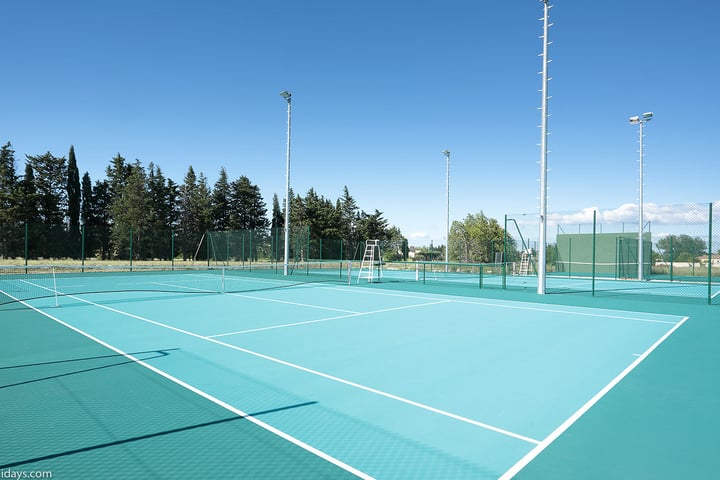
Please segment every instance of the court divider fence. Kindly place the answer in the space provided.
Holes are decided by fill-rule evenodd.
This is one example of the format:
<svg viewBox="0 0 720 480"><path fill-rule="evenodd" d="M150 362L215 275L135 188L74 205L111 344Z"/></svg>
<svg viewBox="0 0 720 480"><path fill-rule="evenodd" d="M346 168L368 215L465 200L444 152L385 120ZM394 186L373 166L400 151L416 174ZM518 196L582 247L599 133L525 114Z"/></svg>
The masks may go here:
<svg viewBox="0 0 720 480"><path fill-rule="evenodd" d="M580 212L550 213L547 219L548 242L546 250L547 293L564 293L587 292L597 296L633 294L651 296L656 299L663 296L678 299L693 299L713 304L720 304L720 227L718 223L719 202L700 204L662 205L646 204L641 236L636 207L627 205L613 210L587 209ZM524 238L521 251L529 260L528 275L537 275L538 220L535 214L506 215L506 235Z"/></svg>

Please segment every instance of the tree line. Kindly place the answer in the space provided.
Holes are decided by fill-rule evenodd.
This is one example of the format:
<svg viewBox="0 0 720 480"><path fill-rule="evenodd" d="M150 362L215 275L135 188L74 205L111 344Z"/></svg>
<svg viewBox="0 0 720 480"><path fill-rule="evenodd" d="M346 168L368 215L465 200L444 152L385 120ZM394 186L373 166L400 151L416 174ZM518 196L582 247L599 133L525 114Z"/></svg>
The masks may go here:
<svg viewBox="0 0 720 480"><path fill-rule="evenodd" d="M95 258L102 259L128 258L131 251L134 259L167 259L172 255L188 259L204 254L199 247L206 231L249 230L269 234L271 229L284 229L284 203L274 193L270 212L259 189L245 174L234 180L230 179L225 168L221 168L217 181L211 186L206 176L189 167L181 184L163 175L161 167L151 162L146 166L139 161L129 162L119 153L111 159L105 171L106 178L93 181L87 171L81 177L73 145L66 156L58 157L49 152L39 155L26 155L23 174L17 171L14 151L9 141L0 148L0 258L22 257L26 251L29 258ZM361 210L345 185L341 197L334 202L310 189L305 196L290 193L290 224L294 229L306 228L311 239L341 239L351 245L368 238L396 241L406 241L397 227L390 226L379 210L369 213Z"/></svg>

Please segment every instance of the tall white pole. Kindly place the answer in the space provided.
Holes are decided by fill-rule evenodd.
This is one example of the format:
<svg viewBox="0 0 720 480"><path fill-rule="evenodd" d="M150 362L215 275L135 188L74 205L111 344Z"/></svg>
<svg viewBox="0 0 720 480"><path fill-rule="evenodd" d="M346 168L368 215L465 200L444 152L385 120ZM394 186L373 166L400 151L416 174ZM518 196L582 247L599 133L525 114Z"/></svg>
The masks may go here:
<svg viewBox="0 0 720 480"><path fill-rule="evenodd" d="M542 101L541 146L540 175L540 219L538 254L538 279L537 294L546 294L546 261L547 227L547 159L548 113L548 30L548 17L549 9L548 0L543 0L544 11L543 24L543 51L542 55L543 59L542 82Z"/></svg>
<svg viewBox="0 0 720 480"><path fill-rule="evenodd" d="M630 117L629 121L631 125L639 124L639 164L639 189L638 244L638 280L642 281L644 276L644 249L643 241L644 219L643 209L644 207L644 198L643 194L644 182L643 174L644 162L644 155L643 151L644 145L644 124L653 118L653 112L646 112L641 115Z"/></svg>
<svg viewBox="0 0 720 480"><path fill-rule="evenodd" d="M450 198L449 179L449 175L450 153L447 149L443 153L446 158L446 231L445 254L445 271L448 272L449 270L449 236L450 230L449 207Z"/></svg>
<svg viewBox="0 0 720 480"><path fill-rule="evenodd" d="M643 258L643 225L644 221L643 216L643 206L644 202L643 195L643 166L644 162L643 153L643 132L644 120L639 123L640 129L640 137L639 160L640 164L639 169L639 223L638 254L638 280L643 281L643 269L644 265Z"/></svg>
<svg viewBox="0 0 720 480"><path fill-rule="evenodd" d="M290 211L290 157L291 135L291 93L287 91L284 91L280 93L287 101L287 139L286 162L285 202L284 237L284 256L283 273L286 277L289 272L289 253Z"/></svg>

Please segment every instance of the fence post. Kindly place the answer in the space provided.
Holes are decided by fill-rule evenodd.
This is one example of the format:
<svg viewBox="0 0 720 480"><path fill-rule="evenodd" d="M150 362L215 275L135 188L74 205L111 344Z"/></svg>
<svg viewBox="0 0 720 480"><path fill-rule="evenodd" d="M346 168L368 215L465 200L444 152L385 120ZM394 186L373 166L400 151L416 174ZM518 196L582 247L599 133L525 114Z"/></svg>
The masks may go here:
<svg viewBox="0 0 720 480"><path fill-rule="evenodd" d="M708 220L709 218L708 235L708 304L711 305L712 303L712 234L713 212L712 207L713 205L711 201L709 204L709 213Z"/></svg>
<svg viewBox="0 0 720 480"><path fill-rule="evenodd" d="M130 230L130 234L129 253L130 253L129 258L130 271L132 272L133 258L133 236L132 227Z"/></svg>
<svg viewBox="0 0 720 480"><path fill-rule="evenodd" d="M504 219L504 235L503 244L502 279L502 288L506 290L507 261L507 242L508 238L507 227L507 214L505 214Z"/></svg>
<svg viewBox="0 0 720 480"><path fill-rule="evenodd" d="M29 247L28 243L29 231L27 220L24 225L24 254L25 272L27 275L28 267L28 251Z"/></svg>
<svg viewBox="0 0 720 480"><path fill-rule="evenodd" d="M669 269L670 276L670 280L672 283L673 279L673 252L674 254L673 245L673 235L669 235L669 247L670 255L669 253L670 261L670 271Z"/></svg>
<svg viewBox="0 0 720 480"><path fill-rule="evenodd" d="M596 266L596 212L594 209L593 214L593 225L592 248L592 296L595 297L595 288Z"/></svg>
<svg viewBox="0 0 720 480"><path fill-rule="evenodd" d="M174 251L174 229L171 229L171 270L174 270L174 256L175 258Z"/></svg>
<svg viewBox="0 0 720 480"><path fill-rule="evenodd" d="M85 273L84 272L85 256L85 226L84 223L81 227L81 267L82 265L81 272Z"/></svg>

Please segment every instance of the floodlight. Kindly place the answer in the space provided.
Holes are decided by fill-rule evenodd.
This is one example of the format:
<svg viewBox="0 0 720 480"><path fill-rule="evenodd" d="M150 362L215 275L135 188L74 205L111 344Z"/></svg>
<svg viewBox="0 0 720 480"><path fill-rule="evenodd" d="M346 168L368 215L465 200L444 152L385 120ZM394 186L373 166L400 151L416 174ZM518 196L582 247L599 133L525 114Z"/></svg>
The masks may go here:
<svg viewBox="0 0 720 480"><path fill-rule="evenodd" d="M643 146L643 126L653 118L653 112L646 112L639 116L634 116L629 118L630 125L639 125L639 134L640 138L639 143L639 213L638 240L638 280L643 280L644 274L643 270L644 266L643 241L642 235L644 226L643 211L643 167L644 161Z"/></svg>
<svg viewBox="0 0 720 480"><path fill-rule="evenodd" d="M285 200L284 231L284 258L283 273L286 277L289 273L289 239L290 233L289 229L290 225L290 164L291 126L291 93L288 91L283 91L279 94L287 101L287 141L286 164Z"/></svg>
<svg viewBox="0 0 720 480"><path fill-rule="evenodd" d="M449 239L450 229L449 206L450 197L449 174L450 151L446 149L442 152L446 159L446 230L445 253L445 272L449 272Z"/></svg>

